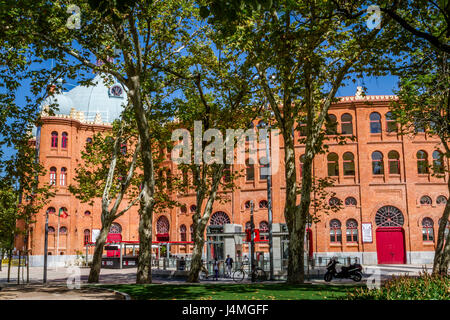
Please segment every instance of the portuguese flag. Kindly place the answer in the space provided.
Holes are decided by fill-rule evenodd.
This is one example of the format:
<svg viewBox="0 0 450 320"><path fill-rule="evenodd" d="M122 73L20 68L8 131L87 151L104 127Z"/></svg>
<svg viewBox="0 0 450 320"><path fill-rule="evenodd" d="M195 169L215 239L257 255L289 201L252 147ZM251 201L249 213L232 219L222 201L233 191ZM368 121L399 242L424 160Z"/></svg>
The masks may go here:
<svg viewBox="0 0 450 320"><path fill-rule="evenodd" d="M58 215L59 217L66 218L68 217L68 214L66 210L65 212L65 208L60 208Z"/></svg>

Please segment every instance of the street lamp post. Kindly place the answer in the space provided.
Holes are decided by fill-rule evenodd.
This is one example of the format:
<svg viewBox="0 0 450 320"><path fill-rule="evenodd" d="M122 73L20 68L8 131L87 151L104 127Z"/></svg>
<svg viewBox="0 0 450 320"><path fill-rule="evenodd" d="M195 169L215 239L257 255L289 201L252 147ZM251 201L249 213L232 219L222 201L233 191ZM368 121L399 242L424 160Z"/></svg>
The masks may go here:
<svg viewBox="0 0 450 320"><path fill-rule="evenodd" d="M267 176L267 186L268 208L268 213L269 235L269 280L273 280L274 276L273 263L273 242L272 225L273 221L272 208L272 193L271 191L272 187L272 183L271 179L272 171L270 152L270 144L269 131L267 131L266 140L266 157L268 162L268 166L269 173Z"/></svg>
<svg viewBox="0 0 450 320"><path fill-rule="evenodd" d="M44 270L43 279L43 283L46 283L47 281L47 266L48 248L48 208L46 212L45 232L44 251Z"/></svg>
<svg viewBox="0 0 450 320"><path fill-rule="evenodd" d="M255 256L254 258L255 248L254 233L255 229L253 212L254 210L254 205L252 200L250 203L251 206L250 211L250 217L251 237L251 248L250 253L251 257L250 262L251 260L251 281L254 282L255 282L255 272L253 272L255 269Z"/></svg>

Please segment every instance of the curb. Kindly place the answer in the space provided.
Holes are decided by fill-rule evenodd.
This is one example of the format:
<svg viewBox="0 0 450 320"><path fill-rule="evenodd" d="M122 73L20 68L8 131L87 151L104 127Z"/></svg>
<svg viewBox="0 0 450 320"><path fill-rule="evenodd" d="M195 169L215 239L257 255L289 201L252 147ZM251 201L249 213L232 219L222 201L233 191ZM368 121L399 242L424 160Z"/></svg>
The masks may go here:
<svg viewBox="0 0 450 320"><path fill-rule="evenodd" d="M89 288L94 288L111 292L113 292L116 296L120 296L122 299L123 300L132 300L130 295L126 293L115 290L102 287L101 288L101 284L97 284L99 285L85 285L83 286Z"/></svg>

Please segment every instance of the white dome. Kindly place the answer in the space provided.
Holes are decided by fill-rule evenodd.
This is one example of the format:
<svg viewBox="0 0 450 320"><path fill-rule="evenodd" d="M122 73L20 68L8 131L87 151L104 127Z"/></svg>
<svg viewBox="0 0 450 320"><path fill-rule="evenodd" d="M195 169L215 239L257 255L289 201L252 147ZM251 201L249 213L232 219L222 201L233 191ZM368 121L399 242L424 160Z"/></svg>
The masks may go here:
<svg viewBox="0 0 450 320"><path fill-rule="evenodd" d="M110 123L119 118L124 106L127 101L127 96L121 84L114 83L112 86L107 86L100 74L97 74L92 81L95 85L87 87L80 85L67 92L55 95L46 99L44 106L53 103L58 104L59 110L54 112L57 114L70 115L71 108L75 108L77 112L82 111L84 114L84 119L88 121L94 121L97 114L100 114L102 122ZM114 95L110 88L114 88Z"/></svg>

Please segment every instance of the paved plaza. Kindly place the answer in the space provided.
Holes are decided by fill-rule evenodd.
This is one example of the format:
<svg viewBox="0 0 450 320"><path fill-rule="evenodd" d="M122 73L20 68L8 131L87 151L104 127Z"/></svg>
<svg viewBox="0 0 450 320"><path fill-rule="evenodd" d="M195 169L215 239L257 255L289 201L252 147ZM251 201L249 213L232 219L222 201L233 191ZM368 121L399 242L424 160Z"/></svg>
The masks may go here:
<svg viewBox="0 0 450 320"><path fill-rule="evenodd" d="M17 267L12 267L10 282L7 284L7 267L4 266L0 274L0 300L91 300L95 299L102 300L109 300L126 299L122 295L109 291L86 287L89 272L89 268L83 268L75 269L66 267L48 268L46 285L42 285L43 273L43 267L30 267L29 282L28 286L24 284L21 275L21 285L17 285ZM431 265L365 265L363 283L374 273L379 273L381 281L385 281L395 275L408 275L413 276L424 270L431 272ZM126 269L101 269L100 284L131 284L136 282L136 268L130 268ZM157 284L170 283L175 285L185 283L183 279L173 279L159 276L156 269L153 278L153 283ZM219 281L210 280L202 281L205 283L235 283L231 278L219 278ZM330 283L338 285L354 284L353 280L347 280L335 279ZM70 279L75 280L79 279L80 289L73 290L68 287L74 282ZM308 282L314 284L324 283L323 279L316 277L312 277ZM23 274L26 282L26 269Z"/></svg>

